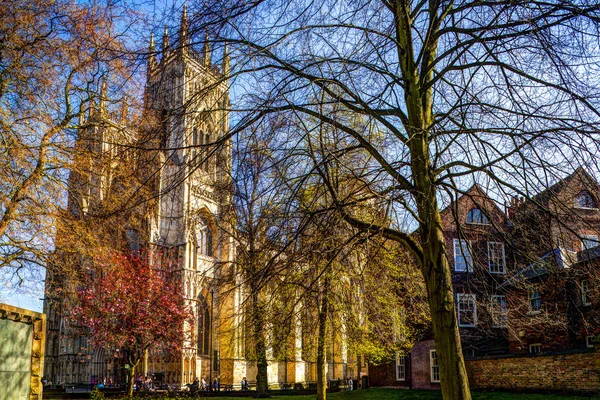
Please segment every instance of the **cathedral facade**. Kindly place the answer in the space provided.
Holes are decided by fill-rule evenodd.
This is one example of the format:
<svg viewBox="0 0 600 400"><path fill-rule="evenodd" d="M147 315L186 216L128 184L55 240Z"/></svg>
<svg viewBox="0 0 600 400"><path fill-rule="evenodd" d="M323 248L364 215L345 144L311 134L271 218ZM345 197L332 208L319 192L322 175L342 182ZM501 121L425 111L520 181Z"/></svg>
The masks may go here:
<svg viewBox="0 0 600 400"><path fill-rule="evenodd" d="M213 64L208 39L200 52L189 44L187 15L184 9L176 41L172 45L166 29L159 54L152 39L149 53L145 102L146 111L160 120L160 131L146 143L154 152L152 173L139 180L150 184L155 200L146 204L141 217L129 214L124 218L138 221L122 233L132 251L146 250L153 263L160 263L165 256L177 264L182 292L195 315L195 325L186 325L180 355L167 357L150 350L139 369L141 375L154 377L164 383L181 387L197 378L211 381L217 377L222 385L239 386L243 376L253 381L256 374L255 362L245 360L244 337L244 288L236 272L236 244L231 233L235 226L231 214L232 201L231 184L232 154L229 132L229 58L225 48L220 65ZM53 383L105 382L123 385L127 375L118 349L109 350L95 347L88 338L70 335L66 318L69 303L56 294L56 289L67 284L68 278L49 266L44 311L48 317L45 375ZM80 132L77 146L86 147L86 173L72 171L69 181L68 217L83 219L110 200L109 192L118 186L111 175L114 165L120 163L113 147L139 139L139 133L132 127L115 128L121 121L106 111L106 88L97 108L89 114L90 121L108 119L113 122L110 126L86 128ZM273 386L316 381L316 363L302 358L302 323L298 320L290 322L294 328L289 343L295 350L285 361L269 361L269 381ZM332 338L328 378L336 379L354 375L360 368L355 357L350 356L340 338ZM56 256L55 264L65 259ZM60 228L56 242L61 243Z"/></svg>

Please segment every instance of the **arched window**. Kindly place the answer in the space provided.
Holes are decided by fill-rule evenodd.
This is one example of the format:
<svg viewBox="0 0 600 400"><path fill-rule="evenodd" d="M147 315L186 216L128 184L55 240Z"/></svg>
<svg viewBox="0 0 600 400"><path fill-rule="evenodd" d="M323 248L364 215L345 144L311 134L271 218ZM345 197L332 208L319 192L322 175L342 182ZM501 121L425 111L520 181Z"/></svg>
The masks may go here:
<svg viewBox="0 0 600 400"><path fill-rule="evenodd" d="M204 298L201 294L198 300L198 325L197 348L197 355L210 355L210 311Z"/></svg>
<svg viewBox="0 0 600 400"><path fill-rule="evenodd" d="M204 150L204 155L203 159L202 168L204 171L208 171L209 169L208 157L209 153L209 147L207 146ZM203 135L204 144L207 145L211 142L210 135L207 131L207 133Z"/></svg>
<svg viewBox="0 0 600 400"><path fill-rule="evenodd" d="M594 199L589 192L585 191L582 191L575 197L574 206L578 208L597 208L597 205Z"/></svg>
<svg viewBox="0 0 600 400"><path fill-rule="evenodd" d="M203 255L211 257L213 256L213 236L212 231L210 227L205 219L201 218L198 224L197 229L197 253Z"/></svg>
<svg viewBox="0 0 600 400"><path fill-rule="evenodd" d="M205 235L205 255L212 257L213 255L213 237L211 229L207 226L206 228Z"/></svg>
<svg viewBox="0 0 600 400"><path fill-rule="evenodd" d="M133 255L138 255L141 249L141 242L140 235L138 230L130 228L126 230L126 235L130 251Z"/></svg>
<svg viewBox="0 0 600 400"><path fill-rule="evenodd" d="M193 146L190 153L191 154L190 163L193 166L197 164L198 147L197 147L199 143L199 138L198 131L197 127L193 127L192 132L192 141L191 145Z"/></svg>
<svg viewBox="0 0 600 400"><path fill-rule="evenodd" d="M489 220L487 216L485 215L481 209L477 208L473 208L468 211L467 216L466 222L468 223L481 224L489 224Z"/></svg>
<svg viewBox="0 0 600 400"><path fill-rule="evenodd" d="M161 117L160 124L161 122L160 143L160 147L163 151L165 148L166 150L169 133L169 118L167 110L162 109L161 113Z"/></svg>

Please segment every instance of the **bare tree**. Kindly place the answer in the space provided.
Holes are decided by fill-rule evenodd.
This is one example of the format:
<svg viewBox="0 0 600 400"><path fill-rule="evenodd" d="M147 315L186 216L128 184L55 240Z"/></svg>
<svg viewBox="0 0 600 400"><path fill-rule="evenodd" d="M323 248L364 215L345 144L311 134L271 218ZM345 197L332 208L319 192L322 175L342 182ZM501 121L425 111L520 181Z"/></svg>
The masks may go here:
<svg viewBox="0 0 600 400"><path fill-rule="evenodd" d="M431 1L333 1L317 2L275 0L255 2L198 2L197 22L208 24L218 33L218 40L228 41L239 55L233 74L245 76L236 100L240 124L257 121L268 113L285 113L304 121L308 115L340 130L348 136L339 151L366 150L370 155L368 173L360 172L364 188L364 202L380 201L388 204L392 227L358 217L347 210L350 205L331 187L336 204L347 222L358 228L381 233L403 245L413 256L425 277L439 363L444 399L470 399L470 395L457 324L449 264L439 210L471 181L486 182L497 198L516 194L528 197L581 164L597 168L598 91L595 74L599 54L595 48L600 11L597 2ZM347 116L349 112L365 117L359 130ZM319 107L323 104L336 104L338 111ZM406 233L416 227L417 235Z"/></svg>

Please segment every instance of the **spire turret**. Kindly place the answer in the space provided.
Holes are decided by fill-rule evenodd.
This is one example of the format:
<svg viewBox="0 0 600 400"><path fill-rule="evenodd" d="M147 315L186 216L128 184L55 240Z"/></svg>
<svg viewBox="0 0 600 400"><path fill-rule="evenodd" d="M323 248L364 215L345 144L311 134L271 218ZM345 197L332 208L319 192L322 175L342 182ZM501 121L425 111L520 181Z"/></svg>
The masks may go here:
<svg viewBox="0 0 600 400"><path fill-rule="evenodd" d="M181 49L186 50L189 43L188 40L188 23L187 6L188 5L184 4L181 19L180 29L180 33Z"/></svg>
<svg viewBox="0 0 600 400"><path fill-rule="evenodd" d="M78 122L79 127L83 126L86 120L86 111L87 101L85 100L84 99L80 105L79 111Z"/></svg>
<svg viewBox="0 0 600 400"><path fill-rule="evenodd" d="M102 80L100 95L99 110L101 115L106 115L107 113L107 105L108 89L108 85L106 77Z"/></svg>
<svg viewBox="0 0 600 400"><path fill-rule="evenodd" d="M209 39L209 37L208 28L205 33L204 47L203 52L203 62L205 66L210 66L211 64L211 53Z"/></svg>
<svg viewBox="0 0 600 400"><path fill-rule="evenodd" d="M121 108L119 118L119 122L122 124L126 124L127 122L129 112L128 99L127 97L124 97L121 104Z"/></svg>
<svg viewBox="0 0 600 400"><path fill-rule="evenodd" d="M229 86L230 64L230 57L227 42L225 42L223 52L222 72L227 87L224 93L223 102L223 108L228 109L230 105L229 100Z"/></svg>
<svg viewBox="0 0 600 400"><path fill-rule="evenodd" d="M224 52L223 58L222 69L222 74L226 77L228 77L230 73L230 57L227 43L225 43L223 52Z"/></svg>
<svg viewBox="0 0 600 400"><path fill-rule="evenodd" d="M156 50L154 37L154 33L151 33L150 41L148 51L149 55L148 60L148 71L153 68L156 64L157 63L156 58Z"/></svg>
<svg viewBox="0 0 600 400"><path fill-rule="evenodd" d="M165 61L167 56L168 56L169 38L168 27L169 26L165 25L162 42L162 61Z"/></svg>

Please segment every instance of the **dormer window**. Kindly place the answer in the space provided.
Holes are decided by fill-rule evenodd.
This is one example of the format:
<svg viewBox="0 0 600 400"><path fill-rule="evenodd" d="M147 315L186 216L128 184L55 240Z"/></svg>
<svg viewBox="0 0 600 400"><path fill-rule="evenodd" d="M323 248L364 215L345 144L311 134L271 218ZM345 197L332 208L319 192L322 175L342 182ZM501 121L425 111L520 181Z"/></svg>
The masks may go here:
<svg viewBox="0 0 600 400"><path fill-rule="evenodd" d="M489 224L489 220L487 216L485 215L481 209L477 208L473 208L468 211L467 216L466 222L468 223L477 224L482 224L486 225Z"/></svg>
<svg viewBox="0 0 600 400"><path fill-rule="evenodd" d="M597 205L594 199L590 193L586 191L582 191L575 197L574 206L577 208L593 209L597 208Z"/></svg>

